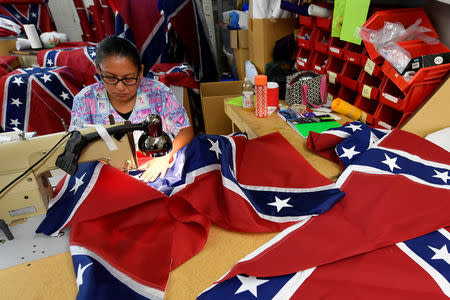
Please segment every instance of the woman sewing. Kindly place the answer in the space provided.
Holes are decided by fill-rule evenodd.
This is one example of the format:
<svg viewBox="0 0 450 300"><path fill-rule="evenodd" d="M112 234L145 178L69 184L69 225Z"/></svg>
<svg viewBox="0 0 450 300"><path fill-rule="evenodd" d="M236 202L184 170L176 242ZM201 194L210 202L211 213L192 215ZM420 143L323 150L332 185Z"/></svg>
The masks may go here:
<svg viewBox="0 0 450 300"><path fill-rule="evenodd" d="M184 107L177 102L171 90L163 84L143 77L143 66L140 61L140 54L134 45L126 39L115 36L108 36L98 44L96 55L96 69L102 80L83 89L74 97L71 116L70 130L83 128L85 124L110 124L109 115L113 117L116 122L130 121L132 123L139 123L149 114L159 114L162 120L163 129L172 139L172 150L165 156L153 158L140 167L146 169L140 178L146 182L152 182L159 176L164 177L171 159L176 152L191 141L194 136L193 130L190 124Z"/></svg>

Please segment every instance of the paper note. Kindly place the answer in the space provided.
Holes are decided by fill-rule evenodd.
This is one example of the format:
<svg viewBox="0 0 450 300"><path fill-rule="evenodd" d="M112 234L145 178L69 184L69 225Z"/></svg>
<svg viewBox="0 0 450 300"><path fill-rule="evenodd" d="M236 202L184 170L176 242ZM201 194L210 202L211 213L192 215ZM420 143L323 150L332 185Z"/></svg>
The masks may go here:
<svg viewBox="0 0 450 300"><path fill-rule="evenodd" d="M362 91L362 96L369 99L371 98L372 87L368 86L369 85L364 84Z"/></svg>
<svg viewBox="0 0 450 300"><path fill-rule="evenodd" d="M362 40L356 33L358 28L360 28L366 22L368 10L370 4L370 0L346 0L345 5L344 16L340 35L340 39L346 41L360 45Z"/></svg>

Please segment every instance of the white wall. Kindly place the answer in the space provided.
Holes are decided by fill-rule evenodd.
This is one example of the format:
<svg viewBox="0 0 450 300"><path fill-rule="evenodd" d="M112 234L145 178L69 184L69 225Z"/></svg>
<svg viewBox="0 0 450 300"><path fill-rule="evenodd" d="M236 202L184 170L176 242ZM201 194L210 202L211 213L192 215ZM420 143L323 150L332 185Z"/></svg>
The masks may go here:
<svg viewBox="0 0 450 300"><path fill-rule="evenodd" d="M78 15L72 0L49 0L48 5L54 21L58 32L65 33L69 36L70 41L82 41L82 32ZM84 0L87 2L89 0Z"/></svg>

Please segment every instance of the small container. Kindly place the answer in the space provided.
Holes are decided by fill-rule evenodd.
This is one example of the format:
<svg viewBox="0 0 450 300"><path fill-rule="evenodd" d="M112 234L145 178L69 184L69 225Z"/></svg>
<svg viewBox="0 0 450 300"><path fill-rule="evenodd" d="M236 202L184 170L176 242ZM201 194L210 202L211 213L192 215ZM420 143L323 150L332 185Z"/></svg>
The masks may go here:
<svg viewBox="0 0 450 300"><path fill-rule="evenodd" d="M263 118L268 116L267 94L267 76L265 75L256 75L255 78L255 97L256 101L255 106L255 115L260 118Z"/></svg>
<svg viewBox="0 0 450 300"><path fill-rule="evenodd" d="M253 111L254 109L254 87L251 81L246 77L244 80L242 88L243 109L247 111Z"/></svg>

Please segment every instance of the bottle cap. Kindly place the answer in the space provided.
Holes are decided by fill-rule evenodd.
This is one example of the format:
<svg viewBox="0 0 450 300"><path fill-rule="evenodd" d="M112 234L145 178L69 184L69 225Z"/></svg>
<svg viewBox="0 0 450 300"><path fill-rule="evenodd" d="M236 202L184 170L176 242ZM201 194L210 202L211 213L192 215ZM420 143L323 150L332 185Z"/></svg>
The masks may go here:
<svg viewBox="0 0 450 300"><path fill-rule="evenodd" d="M255 85L266 85L267 83L267 76L265 75L256 75L255 78Z"/></svg>

